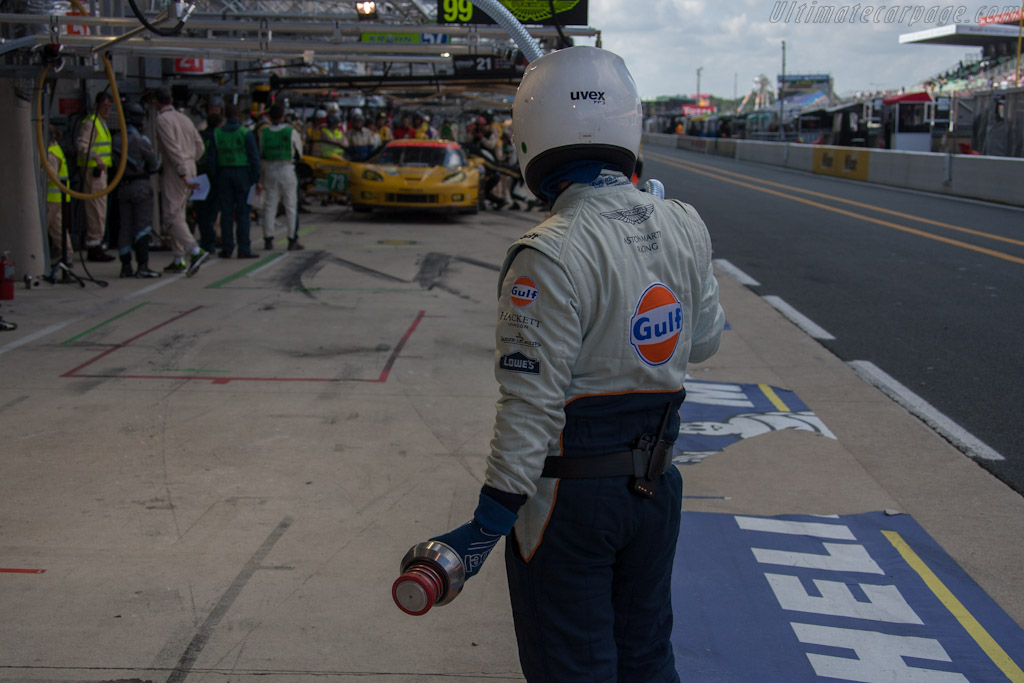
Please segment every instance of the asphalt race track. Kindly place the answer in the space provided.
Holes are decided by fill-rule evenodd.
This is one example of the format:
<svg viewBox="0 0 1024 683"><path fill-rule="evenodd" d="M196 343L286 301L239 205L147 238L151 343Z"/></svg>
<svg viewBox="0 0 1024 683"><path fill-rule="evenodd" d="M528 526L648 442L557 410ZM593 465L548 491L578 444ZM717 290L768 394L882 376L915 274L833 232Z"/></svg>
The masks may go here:
<svg viewBox="0 0 1024 683"><path fill-rule="evenodd" d="M645 148L645 177L662 180L669 198L681 198L697 207L710 229L716 258L728 261L760 284L751 288L767 298L777 297L828 333L822 344L845 361L869 361L1005 459L976 458L980 464L1017 491L1024 493L1024 446L1019 409L1024 402L1024 346L1020 342L1024 270L1024 210L844 180L661 147Z"/></svg>

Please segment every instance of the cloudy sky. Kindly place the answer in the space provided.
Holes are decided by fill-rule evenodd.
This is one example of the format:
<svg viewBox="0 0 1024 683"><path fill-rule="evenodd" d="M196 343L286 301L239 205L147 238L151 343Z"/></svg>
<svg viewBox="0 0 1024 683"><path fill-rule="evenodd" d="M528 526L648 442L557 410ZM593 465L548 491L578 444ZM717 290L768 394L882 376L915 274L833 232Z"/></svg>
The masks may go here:
<svg viewBox="0 0 1024 683"><path fill-rule="evenodd" d="M923 45L899 45L899 35L951 23L958 17L960 23L974 23L979 10L985 15L1021 5L1011 0L1000 3L928 4L861 2L746 0L589 0L589 25L602 31L602 46L623 56L645 99L664 95L693 94L697 86L697 69L701 66L700 87L703 92L727 98L748 93L756 76L766 73L774 82L781 69L783 39L786 43L786 74L830 73L839 96L858 91L910 86L951 67L968 54L978 54L978 48ZM830 22L806 23L806 16L812 8L820 18L821 7L834 8ZM592 40L580 40L578 44L593 44ZM804 20L798 21L802 5Z"/></svg>

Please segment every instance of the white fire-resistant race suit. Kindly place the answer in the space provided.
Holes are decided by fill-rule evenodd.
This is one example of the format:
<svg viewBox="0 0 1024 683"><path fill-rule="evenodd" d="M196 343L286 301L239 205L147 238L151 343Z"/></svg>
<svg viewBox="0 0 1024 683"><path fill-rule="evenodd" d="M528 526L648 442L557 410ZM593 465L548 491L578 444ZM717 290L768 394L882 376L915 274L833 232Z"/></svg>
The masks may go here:
<svg viewBox="0 0 1024 683"><path fill-rule="evenodd" d="M615 680L621 683L679 683L670 641L672 628L671 577L680 524L682 484L678 470L658 457L651 460L668 467L631 478L638 469L590 474L601 460L626 455L635 463L639 437L661 434L667 443L676 441L687 361L701 361L716 352L725 320L711 266L711 244L707 229L693 207L639 192L621 172L605 170L590 184L572 183L554 202L552 217L514 243L507 254L500 282L495 371L501 391L484 489L528 496L505 547L506 570L523 674L530 683L578 683ZM548 457L555 466L569 466L572 472L542 474Z"/></svg>
<svg viewBox="0 0 1024 683"><path fill-rule="evenodd" d="M687 363L705 360L717 351L725 317L718 301L718 285L711 268L711 242L706 226L693 208L676 200L664 201L636 189L621 173L605 170L591 185L573 184L556 199L550 218L514 243L508 251L500 280L495 373L501 389L485 484L500 490L530 496L520 511L514 534L523 558L530 558L542 539L559 480L539 477L546 457L563 455L563 429L574 405L590 397L620 396L657 421L667 396L682 389ZM628 433L612 436L604 451L627 450L644 429L632 430L623 422ZM575 443L599 453L606 435L582 436ZM629 411L621 401L603 417L597 407L596 420L606 423ZM652 406L640 405L652 393L661 395ZM678 417L670 425L678 431Z"/></svg>

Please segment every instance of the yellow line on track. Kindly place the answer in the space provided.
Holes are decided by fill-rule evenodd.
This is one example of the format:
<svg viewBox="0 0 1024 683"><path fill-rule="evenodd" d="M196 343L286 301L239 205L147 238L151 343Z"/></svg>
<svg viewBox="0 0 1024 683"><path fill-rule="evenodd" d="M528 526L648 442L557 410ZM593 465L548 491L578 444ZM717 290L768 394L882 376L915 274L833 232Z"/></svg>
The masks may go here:
<svg viewBox="0 0 1024 683"><path fill-rule="evenodd" d="M792 412L789 408L772 388L772 387L766 384L759 384L759 387L772 404L781 412Z"/></svg>
<svg viewBox="0 0 1024 683"><path fill-rule="evenodd" d="M659 161L666 163L677 162L684 165L690 165L700 168L709 169L721 174L758 182L766 185L778 187L875 211L898 217L916 221L973 235L1017 245L1024 246L1024 240L1019 240L917 216L864 203L806 189L765 180L759 178L738 173L691 161L683 161L655 153Z"/></svg>
<svg viewBox="0 0 1024 683"><path fill-rule="evenodd" d="M651 155L657 161L678 167L688 171L754 190L794 201L810 206L919 236L1015 263L1024 265L1024 258L938 235L922 230L861 214L800 197L784 192L727 177L719 173L729 174L730 172L685 162L680 162L670 157ZM898 213L884 209L794 187L762 180L748 176L740 176L757 182L779 186L793 191L809 193L836 201L851 203L867 209L890 213ZM946 227L1019 244L1024 243L946 224L941 224ZM928 219L918 218L905 214L899 214L910 219L925 222L937 223ZM711 169L715 172L708 172L705 168Z"/></svg>
<svg viewBox="0 0 1024 683"><path fill-rule="evenodd" d="M1003 649L905 541L898 532L883 530L882 533L910 566L924 581L927 586L953 615L992 661L1006 676L1011 683L1024 683L1024 673Z"/></svg>

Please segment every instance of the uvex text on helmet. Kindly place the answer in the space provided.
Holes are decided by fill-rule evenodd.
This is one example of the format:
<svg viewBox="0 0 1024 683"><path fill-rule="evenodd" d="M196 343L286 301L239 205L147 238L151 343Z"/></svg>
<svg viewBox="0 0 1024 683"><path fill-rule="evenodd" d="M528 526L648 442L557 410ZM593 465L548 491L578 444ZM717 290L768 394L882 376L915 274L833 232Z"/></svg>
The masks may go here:
<svg viewBox="0 0 1024 683"><path fill-rule="evenodd" d="M632 176L640 143L642 110L637 88L621 57L603 49L578 45L544 55L527 66L513 103L512 130L520 167L530 190L539 196L541 181L564 164L581 160L604 161L618 167L628 176Z"/></svg>

